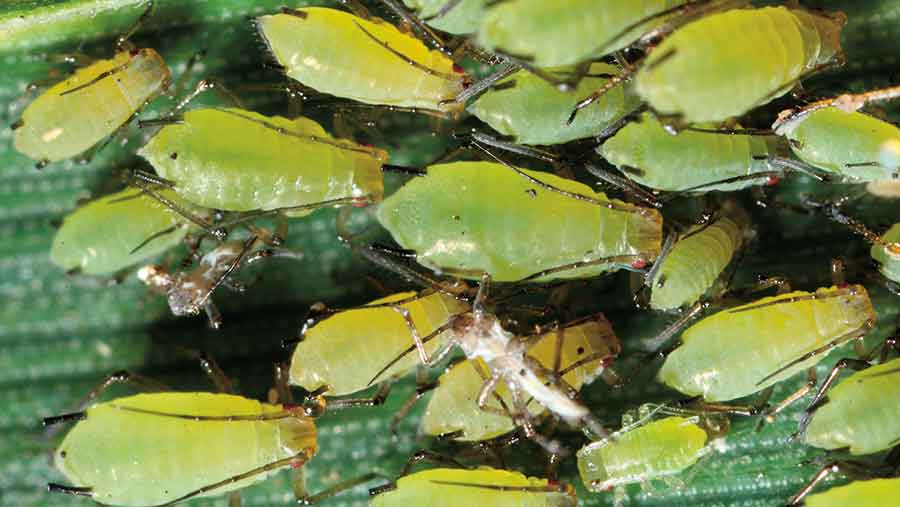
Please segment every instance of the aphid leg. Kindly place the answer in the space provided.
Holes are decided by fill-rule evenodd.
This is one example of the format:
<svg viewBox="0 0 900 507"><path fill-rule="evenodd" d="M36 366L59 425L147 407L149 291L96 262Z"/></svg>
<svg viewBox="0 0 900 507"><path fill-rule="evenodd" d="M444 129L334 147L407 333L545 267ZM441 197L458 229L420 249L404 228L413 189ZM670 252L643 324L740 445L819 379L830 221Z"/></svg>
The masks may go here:
<svg viewBox="0 0 900 507"><path fill-rule="evenodd" d="M68 486L55 483L47 483L47 489L49 493L61 493L76 496L93 497L93 488L89 487L80 487Z"/></svg>
<svg viewBox="0 0 900 507"><path fill-rule="evenodd" d="M374 472L370 472L357 477L339 482L313 495L297 496L297 505L313 505L335 496L343 492L354 488L360 485L375 479L389 479L382 474Z"/></svg>
<svg viewBox="0 0 900 507"><path fill-rule="evenodd" d="M575 78L561 79L554 73L536 66L531 63L533 58L526 56L512 54L502 50L497 51L511 64L513 64L554 86L559 90L565 92L570 92L574 90L583 76Z"/></svg>
<svg viewBox="0 0 900 507"><path fill-rule="evenodd" d="M337 411L349 408L368 406L368 407L379 406L384 404L391 389L392 384L392 380L386 380L381 383L373 396L365 398L330 399L327 406L327 411Z"/></svg>
<svg viewBox="0 0 900 507"><path fill-rule="evenodd" d="M194 68L201 59L205 58L208 52L208 51L205 47L191 55L185 65L185 67L176 81L174 87L171 87L171 91L168 95L173 99L181 95L183 89L187 82L188 77L191 75Z"/></svg>
<svg viewBox="0 0 900 507"><path fill-rule="evenodd" d="M221 313L212 300L208 300L203 303L203 309L207 317L209 327L216 330L221 329L223 322Z"/></svg>
<svg viewBox="0 0 900 507"><path fill-rule="evenodd" d="M473 129L466 134L478 148L477 143L481 143L486 145L512 153L529 157L544 161L550 163L558 163L559 159L553 154L545 150L521 145L496 138Z"/></svg>
<svg viewBox="0 0 900 507"><path fill-rule="evenodd" d="M410 474L414 466L422 462L428 462L442 467L461 468L465 470L466 466L454 458L425 449L420 449L410 456L401 472L400 477L406 476Z"/></svg>
<svg viewBox="0 0 900 507"><path fill-rule="evenodd" d="M604 182L614 186L634 197L653 207L659 208L663 205L652 192L645 189L630 179L618 175L612 172L594 165L587 161L583 167L592 175Z"/></svg>
<svg viewBox="0 0 900 507"><path fill-rule="evenodd" d="M418 401L423 396L438 386L438 382L429 380L427 367L421 364L416 367L416 387L414 392L402 405L391 419L389 427L391 435L397 437L397 430L400 423L408 414L408 413Z"/></svg>
<svg viewBox="0 0 900 507"><path fill-rule="evenodd" d="M192 92L178 102L166 112L162 114L162 118L170 118L174 117L199 95L210 90L215 91L217 95L229 102L234 107L240 109L246 109L243 101L232 91L219 81L211 78L207 78L199 81Z"/></svg>
<svg viewBox="0 0 900 507"><path fill-rule="evenodd" d="M428 26L419 18L413 14L396 0L379 0L383 4L401 18L405 25L409 26L419 37L428 41L434 48L443 53L449 54L449 50L447 49L443 40Z"/></svg>
<svg viewBox="0 0 900 507"><path fill-rule="evenodd" d="M800 388L778 403L765 410L761 415L755 427L755 431L760 431L765 424L769 424L774 422L775 416L786 408L804 397L811 392L815 390L817 383L817 378L815 366L807 370L807 380Z"/></svg>
<svg viewBox="0 0 900 507"><path fill-rule="evenodd" d="M825 380L819 388L812 400L799 424L797 432L790 436L793 440L803 434L808 426L815 411L827 401L825 394L843 369L848 368L859 371L867 368L871 366L869 362L862 360L850 358L841 358L835 365L829 373Z"/></svg>
<svg viewBox="0 0 900 507"><path fill-rule="evenodd" d="M570 126L575 120L580 111L588 107L601 98L614 87L631 79L634 71L624 68L621 74L612 77L603 84L600 89L592 93L587 97L577 102L569 117L565 123Z"/></svg>
<svg viewBox="0 0 900 507"><path fill-rule="evenodd" d="M235 393L233 385L215 359L205 352L204 352L181 346L176 346L180 351L198 361L201 368L214 384L218 392L223 393Z"/></svg>
<svg viewBox="0 0 900 507"><path fill-rule="evenodd" d="M818 355L827 353L834 348L850 340L861 340L865 335L874 325L874 321L869 321L864 324L859 329L853 330L840 336L834 340L823 345L807 353L785 365L761 379L757 384L761 384L778 375L784 371L798 364L800 364Z"/></svg>
<svg viewBox="0 0 900 507"><path fill-rule="evenodd" d="M155 10L155 0L147 0L147 7L132 25L131 27L118 37L116 44L117 51L123 51L132 49L134 47L130 44L129 40L139 29L153 14Z"/></svg>
<svg viewBox="0 0 900 507"><path fill-rule="evenodd" d="M442 101L440 104L452 102L460 105L464 105L469 101L487 90L499 81L513 74L522 68L516 63L507 63L491 74L469 85L453 99L449 101Z"/></svg>
<svg viewBox="0 0 900 507"><path fill-rule="evenodd" d="M682 330L704 310L708 307L709 303L702 301L698 301L682 313L677 320L665 328L654 337L643 342L642 348L650 353L650 355L657 355L659 350L663 348L670 340L674 336Z"/></svg>
<svg viewBox="0 0 900 507"><path fill-rule="evenodd" d="M813 479L788 500L787 505L791 506L800 504L803 499L823 480L831 474L839 472L857 479L871 479L879 476L879 474L873 472L873 468L861 463L846 461L835 461L824 466L813 478Z"/></svg>

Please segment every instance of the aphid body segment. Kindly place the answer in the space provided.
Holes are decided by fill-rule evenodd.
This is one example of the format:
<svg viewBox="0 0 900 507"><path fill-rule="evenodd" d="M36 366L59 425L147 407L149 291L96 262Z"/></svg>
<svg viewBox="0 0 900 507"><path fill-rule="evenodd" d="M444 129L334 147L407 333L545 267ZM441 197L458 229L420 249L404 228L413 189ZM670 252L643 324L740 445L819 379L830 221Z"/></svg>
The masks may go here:
<svg viewBox="0 0 900 507"><path fill-rule="evenodd" d="M562 190L585 197L589 200L562 194L534 183L501 164L486 162L457 162L430 166L426 176L412 179L380 205L377 214L379 221L402 247L416 251L418 261L429 268L469 278L479 278L483 272L490 273L495 281L517 281L546 270L573 263L610 259L610 262L560 271L537 277L536 281L593 276L632 263L644 264L658 256L661 240L661 217L657 211L610 199L583 184L545 173L519 170L529 177Z"/></svg>
<svg viewBox="0 0 900 507"><path fill-rule="evenodd" d="M870 454L884 450L896 445L900 436L900 421L897 417L897 408L900 404L900 394L897 389L897 382L900 378L900 359L893 360L864 369L846 378L827 392L827 402L815 408L804 436L805 442L813 446L830 450L848 448L850 453L856 455Z"/></svg>
<svg viewBox="0 0 900 507"><path fill-rule="evenodd" d="M759 136L705 132L686 130L675 135L669 134L652 114L644 113L638 121L629 123L601 145L597 150L607 161L616 166L633 180L650 188L667 191L735 191L754 185L766 184L766 175L761 175L758 179L744 178L754 174L772 171L765 160L769 154L769 147L765 139Z"/></svg>
<svg viewBox="0 0 900 507"><path fill-rule="evenodd" d="M94 200L77 209L65 218L53 241L50 252L50 261L66 270L76 270L88 275L104 275L114 273L174 247L182 241L190 228L183 218L155 199L135 189L128 189ZM180 200L172 191L164 190L161 195L189 210L189 205ZM165 231L170 232L153 237Z"/></svg>
<svg viewBox="0 0 900 507"><path fill-rule="evenodd" d="M454 68L454 62L438 51L428 49L422 42L380 19L366 20L336 9L311 7L297 10L290 14L281 13L257 18L258 28L273 55L289 77L321 92L370 104L444 110L443 101L451 101L463 88L466 77L462 71Z"/></svg>
<svg viewBox="0 0 900 507"><path fill-rule="evenodd" d="M838 107L827 107L788 116L779 120L774 126L776 133L787 138L795 155L802 160L820 169L843 176L854 182L867 182L900 178L900 127L857 111L847 112Z"/></svg>
<svg viewBox="0 0 900 507"><path fill-rule="evenodd" d="M805 499L803 504L807 507L844 507L848 506L861 507L882 507L894 499L900 497L900 478L893 478L889 479L879 479L860 481L856 481L846 485L835 487L823 492L809 495Z"/></svg>
<svg viewBox="0 0 900 507"><path fill-rule="evenodd" d="M900 284L900 223L896 223L889 228L882 237L882 241L874 243L871 249L871 256L879 265L879 270L887 279Z"/></svg>
<svg viewBox="0 0 900 507"><path fill-rule="evenodd" d="M654 16L674 7L685 4L686 0L617 0L600 2L593 0L558 0L550 2L543 0L513 0L499 3L489 9L481 25L477 39L478 43L487 49L495 50L521 58L538 67L549 67L573 64L608 54L628 46L637 40L640 36L665 22L666 16Z"/></svg>
<svg viewBox="0 0 900 507"><path fill-rule="evenodd" d="M594 442L580 449L577 454L579 473L585 486L592 491L599 492L608 491L617 486L654 480L678 474L693 465L708 452L707 444L708 438L707 431L698 425L696 419L674 416L670 416L650 422L616 434L614 439Z"/></svg>
<svg viewBox="0 0 900 507"><path fill-rule="evenodd" d="M708 291L732 260L743 244L746 224L746 217L742 210L732 209L730 213L714 219L706 224L693 226L676 242L649 283L651 290L650 307L657 310L672 310L695 303Z"/></svg>
<svg viewBox="0 0 900 507"><path fill-rule="evenodd" d="M403 0L404 4L408 7L416 10L419 18L425 20L427 24L437 29L453 34L469 34L477 31L483 18L488 0L462 0L444 15L431 19L427 19L438 14L451 0Z"/></svg>
<svg viewBox="0 0 900 507"><path fill-rule="evenodd" d="M93 500L103 504L126 506L154 506L176 502L187 497L217 495L242 488L263 479L276 470L254 474L231 482L227 480L281 460L286 460L283 466L303 464L316 453L316 430L312 419L283 405L271 405L234 395L197 392L165 392L131 396L97 404L87 409L84 418L71 429L55 453L55 465L74 486L91 488Z"/></svg>
<svg viewBox="0 0 900 507"><path fill-rule="evenodd" d="M361 204L380 201L383 195L382 165L388 158L384 151L359 145L351 141L334 138L315 122L306 118L267 117L254 112L232 108L219 109L212 108L187 111L182 122L163 127L138 153L153 165L159 176L173 183L175 191L187 200L205 207L230 211L270 210L308 205L338 199L356 199ZM289 216L300 216L310 213L310 209L288 211Z"/></svg>
<svg viewBox="0 0 900 507"><path fill-rule="evenodd" d="M48 89L27 106L14 132L14 145L17 150L36 160L50 162L71 158L84 152L111 134L131 119L138 110L168 87L172 75L161 57L153 48L119 52L111 59L98 61L73 73L70 77Z"/></svg>
<svg viewBox="0 0 900 507"><path fill-rule="evenodd" d="M477 399L485 382L492 375L489 367L479 358L463 361L449 368L439 379L422 420L422 431L430 436L461 432L455 439L462 441L480 441L496 437L514 430L516 425L510 417L479 409ZM534 359L544 368L553 371L559 349L559 364L562 381L577 392L584 385L593 381L622 349L609 323L605 318L599 317L580 324L568 326L542 334L527 351L527 356ZM508 387L502 384L496 390L508 410L515 410ZM532 402L527 406L533 417L546 411L542 405ZM502 409L496 398L492 398L488 404ZM576 363L589 358L593 358L581 364Z"/></svg>
<svg viewBox="0 0 900 507"><path fill-rule="evenodd" d="M502 134L513 137L518 144L541 145L557 144L598 135L605 129L640 105L640 99L628 91L623 84L617 84L595 103L581 112L571 125L566 122L579 97L589 94L593 90L602 87L611 77L619 75L618 67L603 63L593 63L590 68L588 76L581 80L574 92L561 91L540 77L525 71L520 71L499 82L469 107L470 112ZM561 74L572 72L572 68L547 69Z"/></svg>
<svg viewBox="0 0 900 507"><path fill-rule="evenodd" d="M439 468L421 471L399 478L396 482L396 488L377 495L371 500L372 507L396 507L416 505L428 505L432 507L455 507L465 505L489 505L493 507L575 507L578 503L572 486L551 484L546 479L530 478L518 472L482 467L474 469Z"/></svg>
<svg viewBox="0 0 900 507"><path fill-rule="evenodd" d="M657 113L678 115L688 122L721 121L734 116L738 116L785 93L792 88L798 79L822 66L828 65L841 58L840 35L847 17L840 13L830 16L780 7L769 7L760 9L739 9L711 15L685 25L654 48L635 77L635 89Z"/></svg>
<svg viewBox="0 0 900 507"><path fill-rule="evenodd" d="M310 327L293 352L289 382L312 392L327 386L326 395L335 396L350 394L368 388L377 375L379 381L403 376L422 362L414 348L410 328L402 315L388 304L411 299L417 295L413 292L403 292L373 301L367 305L338 312ZM468 310L468 305L451 296L439 292L435 292L398 305L408 311L417 331L424 337L449 320L451 316ZM430 355L443 345L449 330L424 344ZM382 368L400 355L399 360L379 375Z"/></svg>
<svg viewBox="0 0 900 507"><path fill-rule="evenodd" d="M721 311L690 326L681 336L681 345L668 356L657 376L659 381L689 396L702 396L705 401L727 401L753 394L816 364L834 346L859 336L874 325L876 316L865 288L859 285L851 285L845 288L821 288L813 293L800 291L764 298L748 304Z"/></svg>

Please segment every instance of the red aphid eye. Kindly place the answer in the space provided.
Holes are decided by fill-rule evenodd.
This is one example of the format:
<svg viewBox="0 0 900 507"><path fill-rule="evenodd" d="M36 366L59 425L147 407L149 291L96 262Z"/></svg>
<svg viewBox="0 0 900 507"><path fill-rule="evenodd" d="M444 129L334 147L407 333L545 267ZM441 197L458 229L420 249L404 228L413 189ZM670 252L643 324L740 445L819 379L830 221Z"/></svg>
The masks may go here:
<svg viewBox="0 0 900 507"><path fill-rule="evenodd" d="M773 186L779 183L780 179L777 175L771 175L767 177L765 185L769 186Z"/></svg>
<svg viewBox="0 0 900 507"><path fill-rule="evenodd" d="M459 74L464 74L465 72L463 68L459 65L455 63L454 63L452 67L453 72Z"/></svg>
<svg viewBox="0 0 900 507"><path fill-rule="evenodd" d="M632 267L636 269L642 269L646 267L647 266L647 262L644 258L639 258L634 260L631 264Z"/></svg>
<svg viewBox="0 0 900 507"><path fill-rule="evenodd" d="M141 50L136 48L132 49L129 51L130 56L135 57L139 55Z"/></svg>
<svg viewBox="0 0 900 507"><path fill-rule="evenodd" d="M297 469L301 467L303 465L302 462L296 461L295 462L291 462L290 467L291 465L291 468Z"/></svg>

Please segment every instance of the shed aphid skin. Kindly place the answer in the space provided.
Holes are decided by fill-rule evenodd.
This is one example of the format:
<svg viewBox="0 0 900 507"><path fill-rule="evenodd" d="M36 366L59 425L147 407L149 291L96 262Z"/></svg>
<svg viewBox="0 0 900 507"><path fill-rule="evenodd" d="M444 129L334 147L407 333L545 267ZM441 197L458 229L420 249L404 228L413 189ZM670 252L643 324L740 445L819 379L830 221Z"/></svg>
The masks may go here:
<svg viewBox="0 0 900 507"><path fill-rule="evenodd" d="M517 429L511 414L501 415L496 411L486 411L478 408L478 397L485 383L491 376L491 370L483 360L477 358L456 363L440 376L422 419L421 428L425 434L437 436L452 434L455 441L483 441L503 435ZM622 349L610 323L601 315L595 315L557 328L528 339L530 345L525 353L528 360L559 379L569 389L576 392L602 374ZM487 406L509 411L514 406L507 387L502 384L497 387L495 395ZM525 403L533 419L546 411L539 403Z"/></svg>
<svg viewBox="0 0 900 507"><path fill-rule="evenodd" d="M829 15L779 7L733 10L707 16L683 26L651 51L634 77L635 91L659 114L676 116L688 123L721 121L738 116L789 91L798 80L820 69L844 61L839 38L847 17L841 12Z"/></svg>
<svg viewBox="0 0 900 507"><path fill-rule="evenodd" d="M567 125L566 120L579 97L600 86L614 76L620 75L617 67L603 63L592 63L587 74L579 83L574 92L569 93L562 91L538 76L522 70L498 82L468 107L469 111L501 134L509 136L517 143L531 145L545 145L558 144L599 135L615 123L639 107L641 101L621 84L613 88L596 104L582 112L574 123ZM564 75L575 73L575 68L544 69L550 73Z"/></svg>
<svg viewBox="0 0 900 507"><path fill-rule="evenodd" d="M900 127L858 111L870 102L893 100L900 96L900 85L859 94L845 94L832 99L817 101L801 108L782 111L773 127L776 133L787 138L795 155L805 162L821 169L844 177L851 182L870 182L900 178Z"/></svg>
<svg viewBox="0 0 900 507"><path fill-rule="evenodd" d="M378 18L364 19L342 11L328 8L311 7L294 10L285 9L282 13L257 17L257 25L273 56L289 77L318 91L368 104L421 109L448 112L460 107L452 101L466 86L469 77L449 58L439 51L429 49L415 37L401 32L394 26Z"/></svg>
<svg viewBox="0 0 900 507"><path fill-rule="evenodd" d="M433 270L468 278L478 278L486 271L496 281L542 281L588 277L618 269L641 269L658 256L661 241L662 221L658 211L611 199L580 183L555 176L492 162L455 162L428 166L426 176L412 179L379 206L376 216L401 247L415 252L417 261Z"/></svg>
<svg viewBox="0 0 900 507"><path fill-rule="evenodd" d="M577 454L579 474L586 488L595 492L606 492L614 489L614 505L622 505L625 498L625 485L639 483L643 489L650 490L652 482L662 481L672 488L682 488L689 478L681 475L710 452L710 442L728 432L729 422L724 416L712 414L688 415L664 406L648 404L642 406L633 413L626 413L623 417L621 429L611 434L610 438L594 442L580 449Z"/></svg>
<svg viewBox="0 0 900 507"><path fill-rule="evenodd" d="M164 126L138 153L153 165L163 185L170 186L185 199L205 207L229 211L282 210L289 216L302 216L320 207L348 204L360 206L381 201L383 194L382 166L389 156L382 150L363 146L347 140L333 138L318 123L306 118L267 117L251 111L233 108L211 108L188 111L179 121Z"/></svg>
<svg viewBox="0 0 900 507"><path fill-rule="evenodd" d="M806 507L844 507L848 506L859 507L884 507L886 501L900 497L900 478L880 478L882 479L860 480L844 485L835 487L823 492L812 494L794 499L789 505L799 505L801 500Z"/></svg>
<svg viewBox="0 0 900 507"><path fill-rule="evenodd" d="M747 304L724 310L703 319L689 327L681 336L680 345L668 355L657 376L659 381L688 396L701 397L707 407L738 413L754 414L757 410L746 410L716 403L737 399L765 390L762 397L764 402L771 392L769 387L807 368L810 376L809 382L765 413L767 420L815 388L815 365L837 346L863 337L874 325L876 316L866 289L859 284L818 288L815 292L795 291L764 298Z"/></svg>
<svg viewBox="0 0 900 507"><path fill-rule="evenodd" d="M410 8L416 10L418 17L434 28L451 34L460 35L475 33L479 28L489 0L403 0L404 4Z"/></svg>
<svg viewBox="0 0 900 507"><path fill-rule="evenodd" d="M134 265L178 245L192 229L192 224L154 198L136 189L127 189L89 202L65 217L54 238L50 251L50 261L67 271L93 275L109 275ZM196 212L189 204L182 202L172 191L163 191L162 196L178 205Z"/></svg>
<svg viewBox="0 0 900 507"><path fill-rule="evenodd" d="M280 248L284 235L276 234L260 229L252 228L252 235L244 240L226 240L201 257L197 267L190 271L183 271L171 274L161 265L148 265L141 268L136 275L153 291L166 296L171 311L175 316L197 315L202 310L206 313L210 326L214 328L222 327L221 315L210 297L218 287L223 285L239 292L244 292L244 286L231 280L232 275L244 267L263 258L279 256L299 259L303 257L301 253Z"/></svg>

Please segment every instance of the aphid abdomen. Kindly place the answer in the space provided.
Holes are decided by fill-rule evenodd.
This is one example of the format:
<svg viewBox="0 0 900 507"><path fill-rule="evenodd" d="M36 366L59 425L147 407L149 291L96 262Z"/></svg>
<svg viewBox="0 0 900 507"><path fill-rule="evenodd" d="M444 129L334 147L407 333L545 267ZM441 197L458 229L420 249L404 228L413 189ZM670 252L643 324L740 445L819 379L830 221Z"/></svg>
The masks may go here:
<svg viewBox="0 0 900 507"><path fill-rule="evenodd" d="M77 209L65 218L62 225L55 235L50 252L50 261L66 270L79 269L83 274L98 275L111 274L169 249L180 243L190 229L184 225L177 227L169 233L152 240L134 253L133 250L154 235L183 223L183 219L150 196L139 196L140 191L128 189L93 201ZM172 191L164 191L162 195L187 207Z"/></svg>
<svg viewBox="0 0 900 507"><path fill-rule="evenodd" d="M651 114L643 114L639 121L628 124L598 148L598 152L608 161L618 167L636 182L654 189L670 191L680 191L706 185L696 190L705 192L714 190L727 191L738 190L755 184L753 179L716 185L707 185L713 182L769 170L764 164L755 161L754 157L766 157L768 149L764 140L748 135L735 135L690 131L684 131L674 136L666 132L658 120Z"/></svg>
<svg viewBox="0 0 900 507"><path fill-rule="evenodd" d="M383 151L358 145L350 141L334 139L315 122L302 117L291 120L281 117L268 117L249 111L237 109L200 109L186 112L182 123L164 126L138 153L152 164L161 177L174 182L176 190L188 200L206 207L231 211L268 210L309 204L337 198L370 196L372 200L379 201L384 193L380 166L387 157ZM308 210L293 215L308 214Z"/></svg>
<svg viewBox="0 0 900 507"><path fill-rule="evenodd" d="M665 259L655 278L651 282L651 307L658 310L669 310L692 304L705 294L730 262L743 242L743 226L739 222L728 217L722 217L707 225L699 225L692 228L678 241Z"/></svg>
<svg viewBox="0 0 900 507"><path fill-rule="evenodd" d="M887 279L900 284L900 223L896 223L890 227L886 233L882 236L882 243L874 243L871 249L871 256L879 265L879 270Z"/></svg>
<svg viewBox="0 0 900 507"><path fill-rule="evenodd" d="M863 330L875 322L875 314L865 288L859 285L852 285L845 288L820 288L815 293L815 299L808 299L811 293L800 291L761 299L749 304L721 311L696 323L686 330L681 337L682 345L669 355L658 374L658 380L689 396L702 395L706 401L726 401L752 394L793 375L817 363L824 355L819 354L787 368L777 375L770 375L807 353L858 330Z"/></svg>
<svg viewBox="0 0 900 507"><path fill-rule="evenodd" d="M403 33L383 20L365 20L339 10L313 7L298 10L304 17L285 14L268 15L257 18L258 28L277 61L284 66L288 76L321 92L370 104L416 107L438 110L443 109L439 102L453 99L462 89L463 75L454 71L453 62L438 51L430 50L418 39ZM407 62L372 39L365 31L404 56L434 72L430 73Z"/></svg>
<svg viewBox="0 0 900 507"><path fill-rule="evenodd" d="M104 504L128 506L149 506L165 504L199 489L296 453L290 446L300 442L315 449L315 431L310 423L305 437L298 437L296 429L291 442L282 441L277 421L206 421L128 410L128 408L171 414L214 416L245 415L252 416L281 410L281 406L267 405L237 396L207 393L167 392L132 396L96 405L87 411L87 417L71 430L55 454L56 467L75 485L94 488L94 500ZM265 473L210 491L207 495L212 496L243 487L265 478Z"/></svg>
<svg viewBox="0 0 900 507"><path fill-rule="evenodd" d="M815 410L803 438L809 445L830 450L848 448L851 454L858 455L872 454L893 447L900 438L900 419L895 415L900 404L900 394L897 389L897 382L900 378L900 359L894 359L888 362L857 372L843 380L827 392L827 402Z"/></svg>
<svg viewBox="0 0 900 507"><path fill-rule="evenodd" d="M458 162L430 166L426 177L412 179L379 207L378 218L403 248L416 250L419 263L436 270L448 270L469 278L479 278L482 272L489 272L496 281L517 281L543 270L575 262L618 256L652 259L658 255L661 239L661 220L658 212L607 198L582 184L549 174L530 171L524 172L548 184L614 205L616 209L566 196L534 184L500 164L484 162ZM607 264L553 273L543 280L592 276L615 268Z"/></svg>
<svg viewBox="0 0 900 507"><path fill-rule="evenodd" d="M791 88L796 80L815 68L832 60L840 50L839 39L843 20L789 10L783 7L770 7L762 9L733 10L699 19L678 30L654 49L635 78L636 90L658 113L682 115L687 122L718 121L740 115L781 95Z"/></svg>
<svg viewBox="0 0 900 507"><path fill-rule="evenodd" d="M896 498L900 497L900 478L891 478L889 479L879 479L855 481L849 484L835 487L822 492L809 495L804 500L803 504L807 507L843 507L851 505L855 507L881 507L885 505L886 499Z"/></svg>
<svg viewBox="0 0 900 507"><path fill-rule="evenodd" d="M598 134L613 123L639 106L640 100L622 84L616 85L595 103L582 111L571 125L567 125L567 120L578 99L601 87L609 79L604 77L588 77L581 80L575 92L563 92L543 79L525 71L520 71L498 83L498 89L488 91L469 107L470 112L502 134L515 137L517 143L537 145L556 144L593 136ZM615 76L620 73L617 67L603 63L593 63L589 73L594 76L605 75ZM562 78L566 75L562 72L572 72L571 68L549 69L550 72L559 71ZM513 83L512 88L503 88Z"/></svg>
<svg viewBox="0 0 900 507"><path fill-rule="evenodd" d="M467 34L476 32L484 15L487 0L463 0L445 15L435 19L427 20L428 25L451 34ZM450 0L403 0L404 4L411 8L416 10L420 20L436 15Z"/></svg>
<svg viewBox="0 0 900 507"><path fill-rule="evenodd" d="M645 481L679 473L694 464L703 455L707 440L707 433L691 420L680 417L668 417L651 422L620 435L614 440L594 442L578 451L578 469L583 482L588 489L594 491L606 491L615 486Z"/></svg>
<svg viewBox="0 0 900 507"><path fill-rule="evenodd" d="M844 176L854 182L867 182L900 177L900 168L895 156L890 156L891 150L896 150L900 140L900 127L859 112L845 112L834 106L816 110L786 122L778 128L778 132L790 140L793 152L803 161L826 171Z"/></svg>
<svg viewBox="0 0 900 507"><path fill-rule="evenodd" d="M367 308L361 307L343 311L322 321L309 329L293 353L290 372L290 383L311 391L327 385L327 395L340 396L364 390L380 370L415 343L402 315L390 307ZM402 305L409 311L420 337L426 336L449 319L453 314L465 311L466 305L451 296L441 293L435 293ZM377 381L387 380L406 374L422 362L414 348L382 374ZM393 295L368 303L372 305L407 299L415 295L412 291ZM425 344L427 352L432 353L444 344L448 336L446 332Z"/></svg>
<svg viewBox="0 0 900 507"><path fill-rule="evenodd" d="M102 60L78 70L67 79L51 87L27 106L21 117L22 126L15 130L14 147L19 151L36 160L58 161L79 155L113 133L147 102L159 94L169 84L170 72L160 55L152 49L142 49L136 54L124 51L107 60ZM95 78L118 67L122 69L93 83Z"/></svg>

